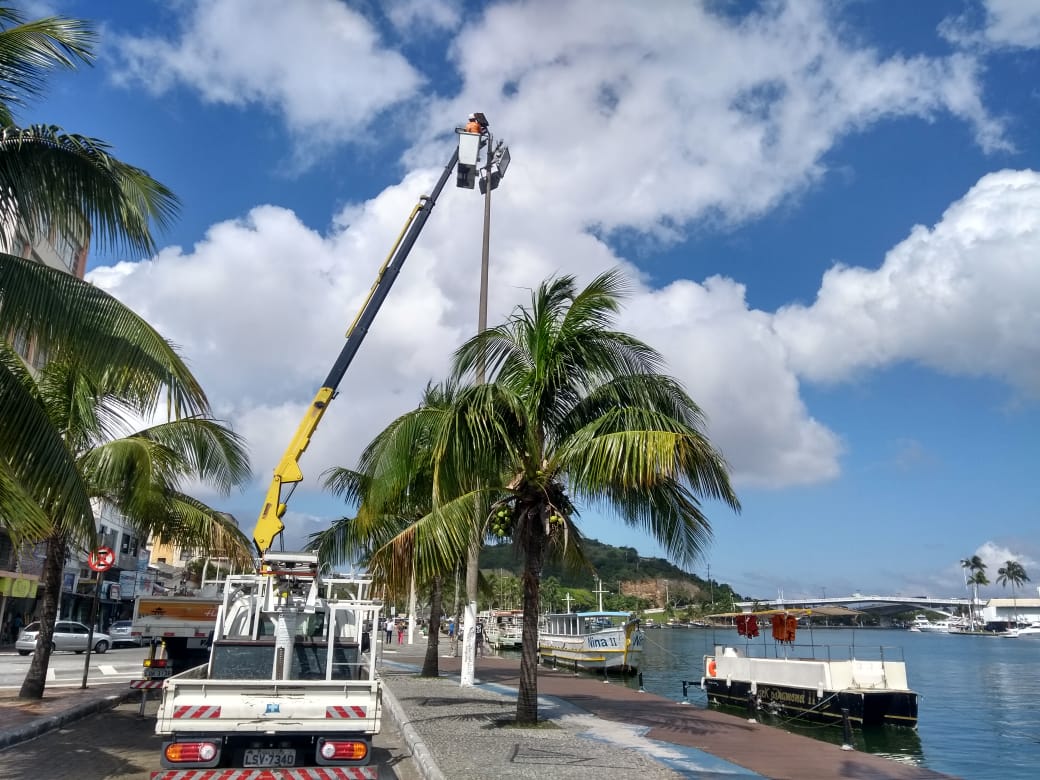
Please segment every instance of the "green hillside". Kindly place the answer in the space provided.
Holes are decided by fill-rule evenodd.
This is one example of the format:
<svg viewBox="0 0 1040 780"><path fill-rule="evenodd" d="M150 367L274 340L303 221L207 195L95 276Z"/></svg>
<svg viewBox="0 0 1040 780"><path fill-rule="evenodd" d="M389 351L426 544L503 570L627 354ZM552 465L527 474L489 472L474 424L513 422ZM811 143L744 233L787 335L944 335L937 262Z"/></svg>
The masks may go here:
<svg viewBox="0 0 1040 780"><path fill-rule="evenodd" d="M692 573L684 571L663 558L640 556L635 547L617 547L591 539L583 539L582 546L594 571L566 571L556 562L546 564L542 573L543 581L553 577L564 588L573 588L591 592L595 587L595 576L600 577L607 589L616 592L622 581L626 593L636 587L635 583L666 581L670 584L669 603L707 602L710 596L716 604L743 600L727 585L708 581ZM511 543L484 547L480 557L480 568L487 573L507 573L519 577L521 564ZM648 597L651 602L665 600Z"/></svg>

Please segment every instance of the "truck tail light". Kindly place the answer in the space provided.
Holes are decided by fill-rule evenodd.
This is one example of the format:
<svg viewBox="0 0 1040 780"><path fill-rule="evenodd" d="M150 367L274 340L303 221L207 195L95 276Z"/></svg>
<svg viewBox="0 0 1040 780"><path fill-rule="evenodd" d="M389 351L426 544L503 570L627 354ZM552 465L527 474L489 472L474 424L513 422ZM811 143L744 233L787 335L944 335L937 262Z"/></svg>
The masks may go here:
<svg viewBox="0 0 1040 780"><path fill-rule="evenodd" d="M167 659L146 659L142 662L144 667L157 668L165 668L167 665Z"/></svg>
<svg viewBox="0 0 1040 780"><path fill-rule="evenodd" d="M205 741L203 742L176 742L168 744L165 749L165 758L171 763L209 763L216 758L218 749L216 743Z"/></svg>
<svg viewBox="0 0 1040 780"><path fill-rule="evenodd" d="M321 757L327 761L357 761L365 759L368 753L368 746L366 742L354 740L320 740L319 749Z"/></svg>

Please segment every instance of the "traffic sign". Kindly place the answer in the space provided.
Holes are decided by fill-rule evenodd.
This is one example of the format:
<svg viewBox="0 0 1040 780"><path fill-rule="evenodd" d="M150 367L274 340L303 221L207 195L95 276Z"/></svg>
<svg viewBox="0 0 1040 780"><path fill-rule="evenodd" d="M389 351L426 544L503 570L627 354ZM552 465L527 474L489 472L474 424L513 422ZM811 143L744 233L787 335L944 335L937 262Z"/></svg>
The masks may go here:
<svg viewBox="0 0 1040 780"><path fill-rule="evenodd" d="M111 548L102 546L91 552L88 556L88 565L90 569L96 572L103 572L109 570L115 564L115 553Z"/></svg>

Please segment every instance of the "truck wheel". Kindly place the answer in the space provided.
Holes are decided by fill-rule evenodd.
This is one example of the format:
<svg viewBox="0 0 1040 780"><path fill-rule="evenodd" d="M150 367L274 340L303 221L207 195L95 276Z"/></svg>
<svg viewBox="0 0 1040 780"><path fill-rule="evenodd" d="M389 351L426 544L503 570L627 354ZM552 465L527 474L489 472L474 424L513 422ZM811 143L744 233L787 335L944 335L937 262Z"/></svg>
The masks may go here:
<svg viewBox="0 0 1040 780"><path fill-rule="evenodd" d="M107 651L109 647L109 643L105 640L101 640L95 644L94 648L94 652L99 654L103 654Z"/></svg>

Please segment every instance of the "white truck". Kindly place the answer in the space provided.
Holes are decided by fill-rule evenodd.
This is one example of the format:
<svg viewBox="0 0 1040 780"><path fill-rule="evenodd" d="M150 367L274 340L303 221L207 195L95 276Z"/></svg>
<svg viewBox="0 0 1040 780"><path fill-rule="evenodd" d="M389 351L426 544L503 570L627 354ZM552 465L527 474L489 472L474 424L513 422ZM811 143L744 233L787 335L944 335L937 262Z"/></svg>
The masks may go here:
<svg viewBox="0 0 1040 780"><path fill-rule="evenodd" d="M381 730L381 687L371 643L372 627L379 625L381 602L369 599L370 579L364 576L321 576L313 553L269 553L260 574L229 576L217 619L208 663L166 679L157 718L156 733L163 737L162 769L151 774L152 780L183 780L218 777L222 780L378 778L378 768L370 764L372 737Z"/></svg>

